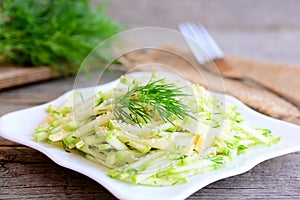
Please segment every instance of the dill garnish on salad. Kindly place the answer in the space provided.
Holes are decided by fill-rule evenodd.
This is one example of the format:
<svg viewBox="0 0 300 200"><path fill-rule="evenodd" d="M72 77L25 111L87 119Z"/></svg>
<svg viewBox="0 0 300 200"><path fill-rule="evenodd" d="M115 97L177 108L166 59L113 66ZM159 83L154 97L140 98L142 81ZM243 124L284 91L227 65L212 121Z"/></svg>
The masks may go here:
<svg viewBox="0 0 300 200"><path fill-rule="evenodd" d="M108 173L110 177L134 184L157 186L166 186L184 183L188 182L188 177L211 170L219 169L235 159L240 154L246 153L248 148L257 145L264 145L268 146L277 143L281 138L272 136L271 130L248 126L237 110L237 106L224 104L200 85L194 84L185 85L179 81L174 81L152 74L151 78L139 78L128 76L121 77L119 86L107 91L101 91L89 99L84 100L80 93L76 92L64 103L59 106L50 105L47 110L48 116L45 122L36 129L34 137L37 142L45 142L62 145L66 151L80 151L88 159L105 166L109 169Z"/></svg>

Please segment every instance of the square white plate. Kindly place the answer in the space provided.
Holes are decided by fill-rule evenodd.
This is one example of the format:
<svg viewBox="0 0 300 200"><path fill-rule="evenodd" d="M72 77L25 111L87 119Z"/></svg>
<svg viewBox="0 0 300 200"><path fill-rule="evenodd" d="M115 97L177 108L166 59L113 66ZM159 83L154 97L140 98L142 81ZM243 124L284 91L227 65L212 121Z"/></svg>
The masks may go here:
<svg viewBox="0 0 300 200"><path fill-rule="evenodd" d="M119 199L142 199L146 200L161 199L165 200L170 199L174 200L179 199L184 199L195 192L209 184L218 180L228 177L243 173L249 170L259 163L272 158L293 152L300 151L300 127L295 125L265 116L249 108L235 98L229 96L225 96L226 103L238 105L238 109L241 113L247 124L259 127L264 127L272 130L273 136L280 136L281 140L278 144L268 147L253 148L248 150L246 154L240 155L232 162L223 168L194 176L190 177L188 183L179 185L164 187L142 186L129 184L110 178L107 174L107 169L96 164L76 154L68 153L61 149L48 144L34 142L33 135L35 128L41 124L47 117L46 110L49 104L60 105L72 92L68 92L57 99L46 104L10 113L1 117L0 122L0 133L3 138L22 144L35 149L45 154L55 162L60 165L81 173L95 180L106 188ZM106 90L112 88L116 85L117 81L102 85L97 87L96 90ZM95 88L80 89L84 96L88 96L94 93Z"/></svg>

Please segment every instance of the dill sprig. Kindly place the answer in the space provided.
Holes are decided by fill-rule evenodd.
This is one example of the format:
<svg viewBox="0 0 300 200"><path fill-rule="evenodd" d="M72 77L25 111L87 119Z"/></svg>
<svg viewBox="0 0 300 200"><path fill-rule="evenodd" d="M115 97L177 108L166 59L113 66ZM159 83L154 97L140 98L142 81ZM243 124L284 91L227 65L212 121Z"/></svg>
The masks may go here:
<svg viewBox="0 0 300 200"><path fill-rule="evenodd" d="M105 14L102 2L97 8L90 7L90 0L18 0L8 0L0 1L0 54L6 62L13 64L32 66L49 66L58 73L63 75L67 75L71 73L76 73L81 63L94 47L100 42L117 33L123 28L120 24L114 21ZM103 52L100 56L102 60L110 59Z"/></svg>
<svg viewBox="0 0 300 200"><path fill-rule="evenodd" d="M146 85L134 87L129 90L123 95L118 97L115 102L114 113L116 118L126 122L132 122L137 124L141 127L141 123L148 123L152 118L152 117L156 111L164 122L169 122L173 124L172 119L175 116L182 120L186 115L190 116L190 111L189 107L182 103L179 98L185 96L189 96L181 92L182 88L172 83L167 83L164 78L156 81L150 80Z"/></svg>

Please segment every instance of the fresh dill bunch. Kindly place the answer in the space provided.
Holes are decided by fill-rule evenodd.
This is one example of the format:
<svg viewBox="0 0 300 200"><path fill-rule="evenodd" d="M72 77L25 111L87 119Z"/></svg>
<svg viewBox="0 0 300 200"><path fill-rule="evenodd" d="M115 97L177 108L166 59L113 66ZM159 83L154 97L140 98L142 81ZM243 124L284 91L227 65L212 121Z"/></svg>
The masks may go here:
<svg viewBox="0 0 300 200"><path fill-rule="evenodd" d="M100 42L117 33L122 29L121 25L114 21L104 14L103 3L96 8L90 8L90 0L4 0L0 2L0 54L7 63L18 65L33 66L49 66L61 75L67 75L71 73L75 73L84 59L96 45ZM102 59L106 60L107 55L100 55Z"/></svg>
<svg viewBox="0 0 300 200"><path fill-rule="evenodd" d="M140 126L144 123L148 123L152 118L152 117L156 111L164 122L169 122L174 125L171 119L175 116L182 120L186 116L190 116L190 108L181 102L180 97L189 96L181 92L182 88L172 83L167 83L164 79L160 79L155 81L151 80L145 85L141 86L137 86L130 89L123 95L117 97L115 101L114 112L113 112L116 118L126 122L138 124Z"/></svg>

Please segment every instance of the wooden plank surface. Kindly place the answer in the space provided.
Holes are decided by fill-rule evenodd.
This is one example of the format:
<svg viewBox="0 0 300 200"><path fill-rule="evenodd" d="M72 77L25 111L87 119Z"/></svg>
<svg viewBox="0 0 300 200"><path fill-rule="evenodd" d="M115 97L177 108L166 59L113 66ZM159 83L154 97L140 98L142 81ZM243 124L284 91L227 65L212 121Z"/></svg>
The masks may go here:
<svg viewBox="0 0 300 200"><path fill-rule="evenodd" d="M0 90L3 89L17 86L31 83L49 79L54 78L54 76L50 68L48 67L28 67L8 66L0 66Z"/></svg>
<svg viewBox="0 0 300 200"><path fill-rule="evenodd" d="M172 5L169 0L153 1L141 0L137 2L133 0L116 0L111 3L108 11L111 16L131 27L156 26L172 28L176 28L179 22L190 21L205 23L226 54L261 60L269 60L296 65L300 65L300 22L299 12L300 2L296 0L283 1L279 0L247 0L243 1L237 0L219 0L215 1L203 0L172 1ZM107 190L94 181L78 173L59 166L39 152L23 146L0 138L0 199L116 199ZM192 195L188 199L300 199L300 152L269 160L258 165L248 172L213 183ZM7 90L0 92L0 115L10 112L50 101L73 88L74 79L60 79L52 81L47 81ZM101 0L94 0L95 4Z"/></svg>

